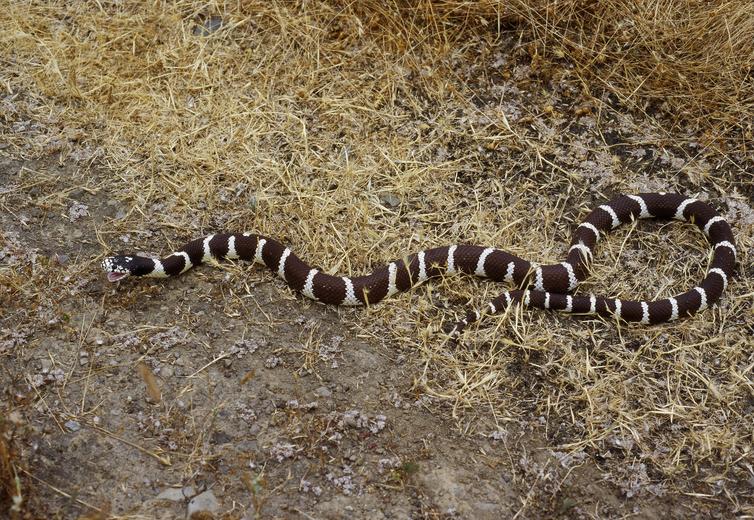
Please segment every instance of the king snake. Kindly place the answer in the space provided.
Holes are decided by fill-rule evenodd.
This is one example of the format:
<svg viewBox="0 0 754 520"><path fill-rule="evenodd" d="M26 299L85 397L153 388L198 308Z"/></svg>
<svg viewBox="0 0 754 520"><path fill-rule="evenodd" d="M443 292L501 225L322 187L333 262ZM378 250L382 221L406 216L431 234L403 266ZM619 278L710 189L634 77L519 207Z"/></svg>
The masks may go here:
<svg viewBox="0 0 754 520"><path fill-rule="evenodd" d="M162 278L176 276L210 259L238 259L262 263L279 276L294 290L313 300L327 304L353 306L374 304L398 292L406 291L430 278L460 272L515 284L518 289L506 291L488 303L483 312L471 311L449 331L455 335L484 315L500 313L515 302L526 306L578 314L592 314L646 324L654 324L672 321L705 309L719 299L733 273L736 257L733 233L727 221L705 202L673 193L645 193L636 195L622 195L592 210L583 222L575 229L565 262L549 265L538 265L498 249L473 245L454 245L425 250L411 255L404 260L396 260L366 276L345 277L329 275L311 267L296 256L291 250L272 238L250 233L235 234L219 233L190 241L181 250L161 259L130 255L111 256L104 259L102 265L109 281L116 282L129 276ZM639 218L676 219L693 223L705 233L712 247L712 261L706 276L699 286L673 297L652 301L637 301L607 298L597 295L569 295L587 275L595 246L602 234Z"/></svg>

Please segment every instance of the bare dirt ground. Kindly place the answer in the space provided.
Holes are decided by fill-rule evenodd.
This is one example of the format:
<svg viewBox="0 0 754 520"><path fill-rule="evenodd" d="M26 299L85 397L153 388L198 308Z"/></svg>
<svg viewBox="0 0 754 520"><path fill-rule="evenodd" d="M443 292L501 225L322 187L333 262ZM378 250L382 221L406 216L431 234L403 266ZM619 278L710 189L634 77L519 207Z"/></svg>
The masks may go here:
<svg viewBox="0 0 754 520"><path fill-rule="evenodd" d="M264 3L236 11L208 10L186 3L173 8L8 6L4 54L0 172L0 339L3 441L0 448L8 518L186 518L295 518L754 518L754 384L753 155L751 148L669 123L648 111L629 111L612 95L590 93L566 61L546 65L523 43L520 28L494 25L447 41L439 28L432 46L401 47L357 13L326 7ZM544 263L563 258L570 232L591 207L618 192L675 190L708 200L731 222L738 242L739 270L719 305L680 323L646 327L518 309L469 330L457 347L447 343L438 326L496 295L499 286L451 277L365 310L328 308L302 299L266 271L245 265L205 266L174 280L107 283L98 262L113 250L168 253L189 239L219 230L252 230L279 237L310 262L334 272L364 272L411 251L459 241L493 245ZM659 298L685 290L703 277L709 252L704 238L690 225L641 222L602 241L592 275L580 290L625 297Z"/></svg>

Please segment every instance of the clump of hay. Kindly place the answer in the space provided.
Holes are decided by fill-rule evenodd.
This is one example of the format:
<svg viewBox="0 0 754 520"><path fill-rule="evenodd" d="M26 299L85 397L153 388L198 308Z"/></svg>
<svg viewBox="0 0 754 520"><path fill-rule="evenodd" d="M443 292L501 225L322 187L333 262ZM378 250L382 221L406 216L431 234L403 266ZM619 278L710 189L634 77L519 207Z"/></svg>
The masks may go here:
<svg viewBox="0 0 754 520"><path fill-rule="evenodd" d="M650 114L658 112L679 124L689 124L682 132L701 132L707 143L723 144L728 139L736 139L732 146L744 145L754 139L754 14L754 3L744 0L598 0L482 0L478 1L440 0L403 8L420 19L412 25L421 37L450 23L470 31L485 31L500 25L523 24L529 31L520 39L547 77L551 63L564 59L575 67L582 79L585 90L596 95L603 90L612 93L624 105ZM376 1L358 4L391 17Z"/></svg>

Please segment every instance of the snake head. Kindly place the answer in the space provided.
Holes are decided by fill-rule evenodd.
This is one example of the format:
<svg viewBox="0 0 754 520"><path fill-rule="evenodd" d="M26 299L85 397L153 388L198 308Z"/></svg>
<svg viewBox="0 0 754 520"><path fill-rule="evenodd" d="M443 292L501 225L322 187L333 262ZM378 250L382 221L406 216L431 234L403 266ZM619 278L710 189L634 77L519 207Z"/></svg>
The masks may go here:
<svg viewBox="0 0 754 520"><path fill-rule="evenodd" d="M113 282L119 281L129 276L140 276L146 274L152 270L154 264L152 260L147 258L135 256L117 255L118 256L106 257L102 262L102 269L106 272L108 281Z"/></svg>

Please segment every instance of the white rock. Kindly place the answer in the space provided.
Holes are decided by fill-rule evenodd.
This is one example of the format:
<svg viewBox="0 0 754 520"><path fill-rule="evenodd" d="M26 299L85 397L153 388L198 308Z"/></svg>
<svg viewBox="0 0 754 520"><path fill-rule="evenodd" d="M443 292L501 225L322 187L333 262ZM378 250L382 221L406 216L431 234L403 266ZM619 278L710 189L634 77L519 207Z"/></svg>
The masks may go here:
<svg viewBox="0 0 754 520"><path fill-rule="evenodd" d="M207 512L213 514L213 515L219 512L220 508L220 504L214 494L210 489L192 498L188 505L188 519L192 518L196 514L202 512Z"/></svg>
<svg viewBox="0 0 754 520"><path fill-rule="evenodd" d="M156 498L161 500L165 500L177 502L181 502L189 498L194 494L194 490L192 486L188 486L183 488L167 488L160 493Z"/></svg>

